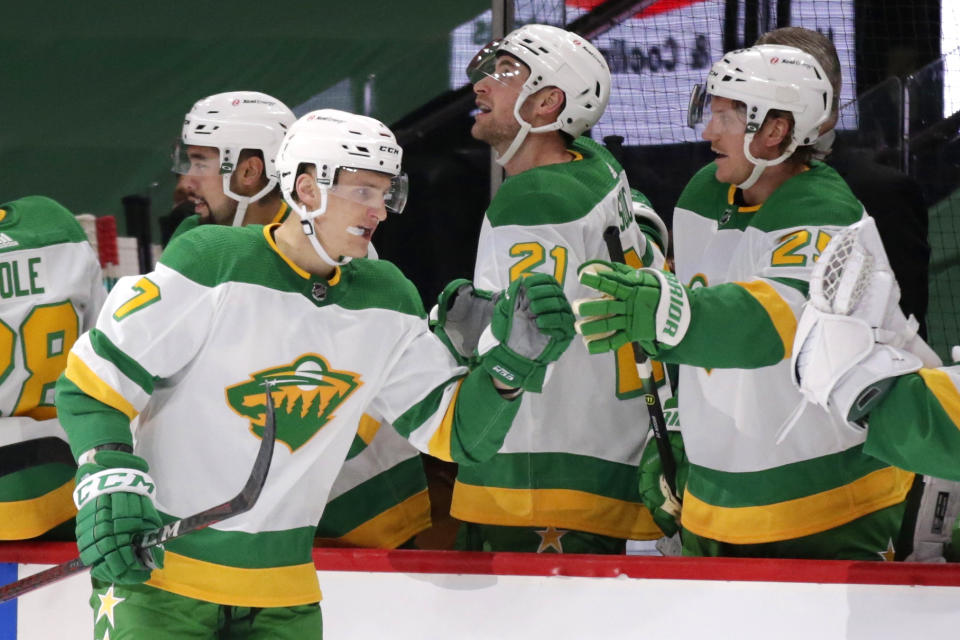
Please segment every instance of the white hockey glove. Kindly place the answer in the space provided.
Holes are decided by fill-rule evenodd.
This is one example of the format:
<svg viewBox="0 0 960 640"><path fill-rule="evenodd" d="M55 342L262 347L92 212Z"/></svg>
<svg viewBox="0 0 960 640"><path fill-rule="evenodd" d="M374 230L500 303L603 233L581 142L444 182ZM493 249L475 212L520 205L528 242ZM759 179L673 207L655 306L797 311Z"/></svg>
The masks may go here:
<svg viewBox="0 0 960 640"><path fill-rule="evenodd" d="M868 217L846 229L831 241L814 268L810 284L810 300L806 303L795 337L791 367L794 382L807 400L830 411L855 429L862 428L858 423L886 393L898 376L917 371L923 366L939 366L939 359L917 334L918 322L911 316L908 320L899 308L899 289L889 264L873 219Z"/></svg>

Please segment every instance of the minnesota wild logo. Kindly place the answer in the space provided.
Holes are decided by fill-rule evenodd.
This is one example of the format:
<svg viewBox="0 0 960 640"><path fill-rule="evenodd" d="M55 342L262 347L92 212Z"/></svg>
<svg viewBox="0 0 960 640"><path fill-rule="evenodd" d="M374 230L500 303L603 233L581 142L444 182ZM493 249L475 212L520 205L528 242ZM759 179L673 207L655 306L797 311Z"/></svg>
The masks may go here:
<svg viewBox="0 0 960 640"><path fill-rule="evenodd" d="M229 406L240 415L250 419L253 432L262 437L264 422L265 396L263 381L270 380L273 384L273 395L276 417L277 440L285 443L293 452L304 444L334 417L334 411L363 383L357 373L332 369L326 359L316 354L305 354L290 364L252 373L249 380L226 388L226 395Z"/></svg>

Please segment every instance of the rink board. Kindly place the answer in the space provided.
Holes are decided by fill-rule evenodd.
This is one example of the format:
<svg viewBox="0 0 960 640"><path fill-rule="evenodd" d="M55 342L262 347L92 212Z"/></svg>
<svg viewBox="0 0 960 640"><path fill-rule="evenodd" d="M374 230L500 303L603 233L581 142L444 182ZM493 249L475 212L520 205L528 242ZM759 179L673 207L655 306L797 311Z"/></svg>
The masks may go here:
<svg viewBox="0 0 960 640"><path fill-rule="evenodd" d="M323 549L314 553L324 597L323 605L326 640L389 638L393 640L550 638L607 639L611 638L864 639L927 637L953 637L960 626L960 565L821 561L712 559ZM0 605L0 639L39 640L92 637L88 576L84 573L24 596L19 602ZM1 543L0 548L0 583L27 575L72 557L73 545Z"/></svg>

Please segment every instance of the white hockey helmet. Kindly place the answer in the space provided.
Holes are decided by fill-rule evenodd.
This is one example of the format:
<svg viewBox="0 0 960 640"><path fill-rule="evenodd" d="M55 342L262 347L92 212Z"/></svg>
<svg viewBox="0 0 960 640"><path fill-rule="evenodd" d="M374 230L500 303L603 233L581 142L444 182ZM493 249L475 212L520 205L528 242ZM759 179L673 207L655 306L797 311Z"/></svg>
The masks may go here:
<svg viewBox="0 0 960 640"><path fill-rule="evenodd" d="M467 67L468 78L474 84L486 76L496 77L494 72L497 57L505 53L517 58L530 69L530 74L523 86L514 106L514 116L521 128L508 149L496 161L503 166L510 160L528 134L556 130L560 130L574 137L581 135L600 119L608 103L611 85L611 75L606 61L600 53L586 38L558 27L540 24L530 24L516 29L502 39L491 42L478 52ZM542 88L552 86L561 89L565 95L565 104L555 122L535 128L521 118L520 110L526 98Z"/></svg>
<svg viewBox="0 0 960 640"><path fill-rule="evenodd" d="M293 124L283 141L277 154L276 162L281 191L293 210L300 216L302 228L315 250L326 263L333 265L346 264L351 258L342 256L335 259L328 255L317 239L312 220L326 212L329 192L335 191L338 172L342 170L367 170L381 173L391 177L391 185L384 197L383 204L387 210L397 213L403 212L408 192L407 175L401 172L402 150L390 129L377 119L333 109L322 109L307 113ZM320 205L315 211L308 211L295 199L296 180L304 165L313 165L316 170L316 181L320 194ZM364 230L348 227L347 232L361 235Z"/></svg>
<svg viewBox="0 0 960 640"><path fill-rule="evenodd" d="M291 110L279 100L263 93L251 91L234 91L209 96L196 102L185 117L180 139L174 154L174 172L182 174L190 173L190 163L186 155L186 146L202 146L216 148L219 152L219 172L222 176L224 194L239 202L233 222L234 227L242 225L246 208L250 201L256 201L268 194L277 183L275 160L276 153L287 131L296 119ZM244 149L258 150L262 153L268 182L262 190L250 197L235 194L230 189L230 178L236 167L240 153Z"/></svg>
<svg viewBox="0 0 960 640"><path fill-rule="evenodd" d="M693 126L702 119L703 109L709 94L742 102L746 105L746 133L744 141L744 151L747 158L754 166L754 170L746 181L737 186L746 189L753 185L766 167L782 163L800 146L813 144L819 136L819 127L830 118L833 104L833 88L826 73L815 57L795 47L769 44L755 46L730 52L712 66L705 87L699 84L694 88L688 113L688 125ZM771 109L786 111L793 115L794 123L789 144L780 156L769 161L754 158L749 149L750 143Z"/></svg>

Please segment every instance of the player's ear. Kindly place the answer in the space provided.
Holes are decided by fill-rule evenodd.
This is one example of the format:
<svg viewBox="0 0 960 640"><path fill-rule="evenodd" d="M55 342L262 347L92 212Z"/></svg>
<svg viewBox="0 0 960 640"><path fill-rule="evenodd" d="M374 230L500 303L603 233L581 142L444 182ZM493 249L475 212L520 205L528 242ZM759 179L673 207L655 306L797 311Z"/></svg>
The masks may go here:
<svg viewBox="0 0 960 640"><path fill-rule="evenodd" d="M247 185L256 185L265 175L265 169L263 161L260 157L254 154L247 157L241 161L236 172L242 184Z"/></svg>
<svg viewBox="0 0 960 640"><path fill-rule="evenodd" d="M304 204L308 210L314 210L319 206L320 196L316 182L312 175L307 171L297 176L295 183L295 192L300 202Z"/></svg>

